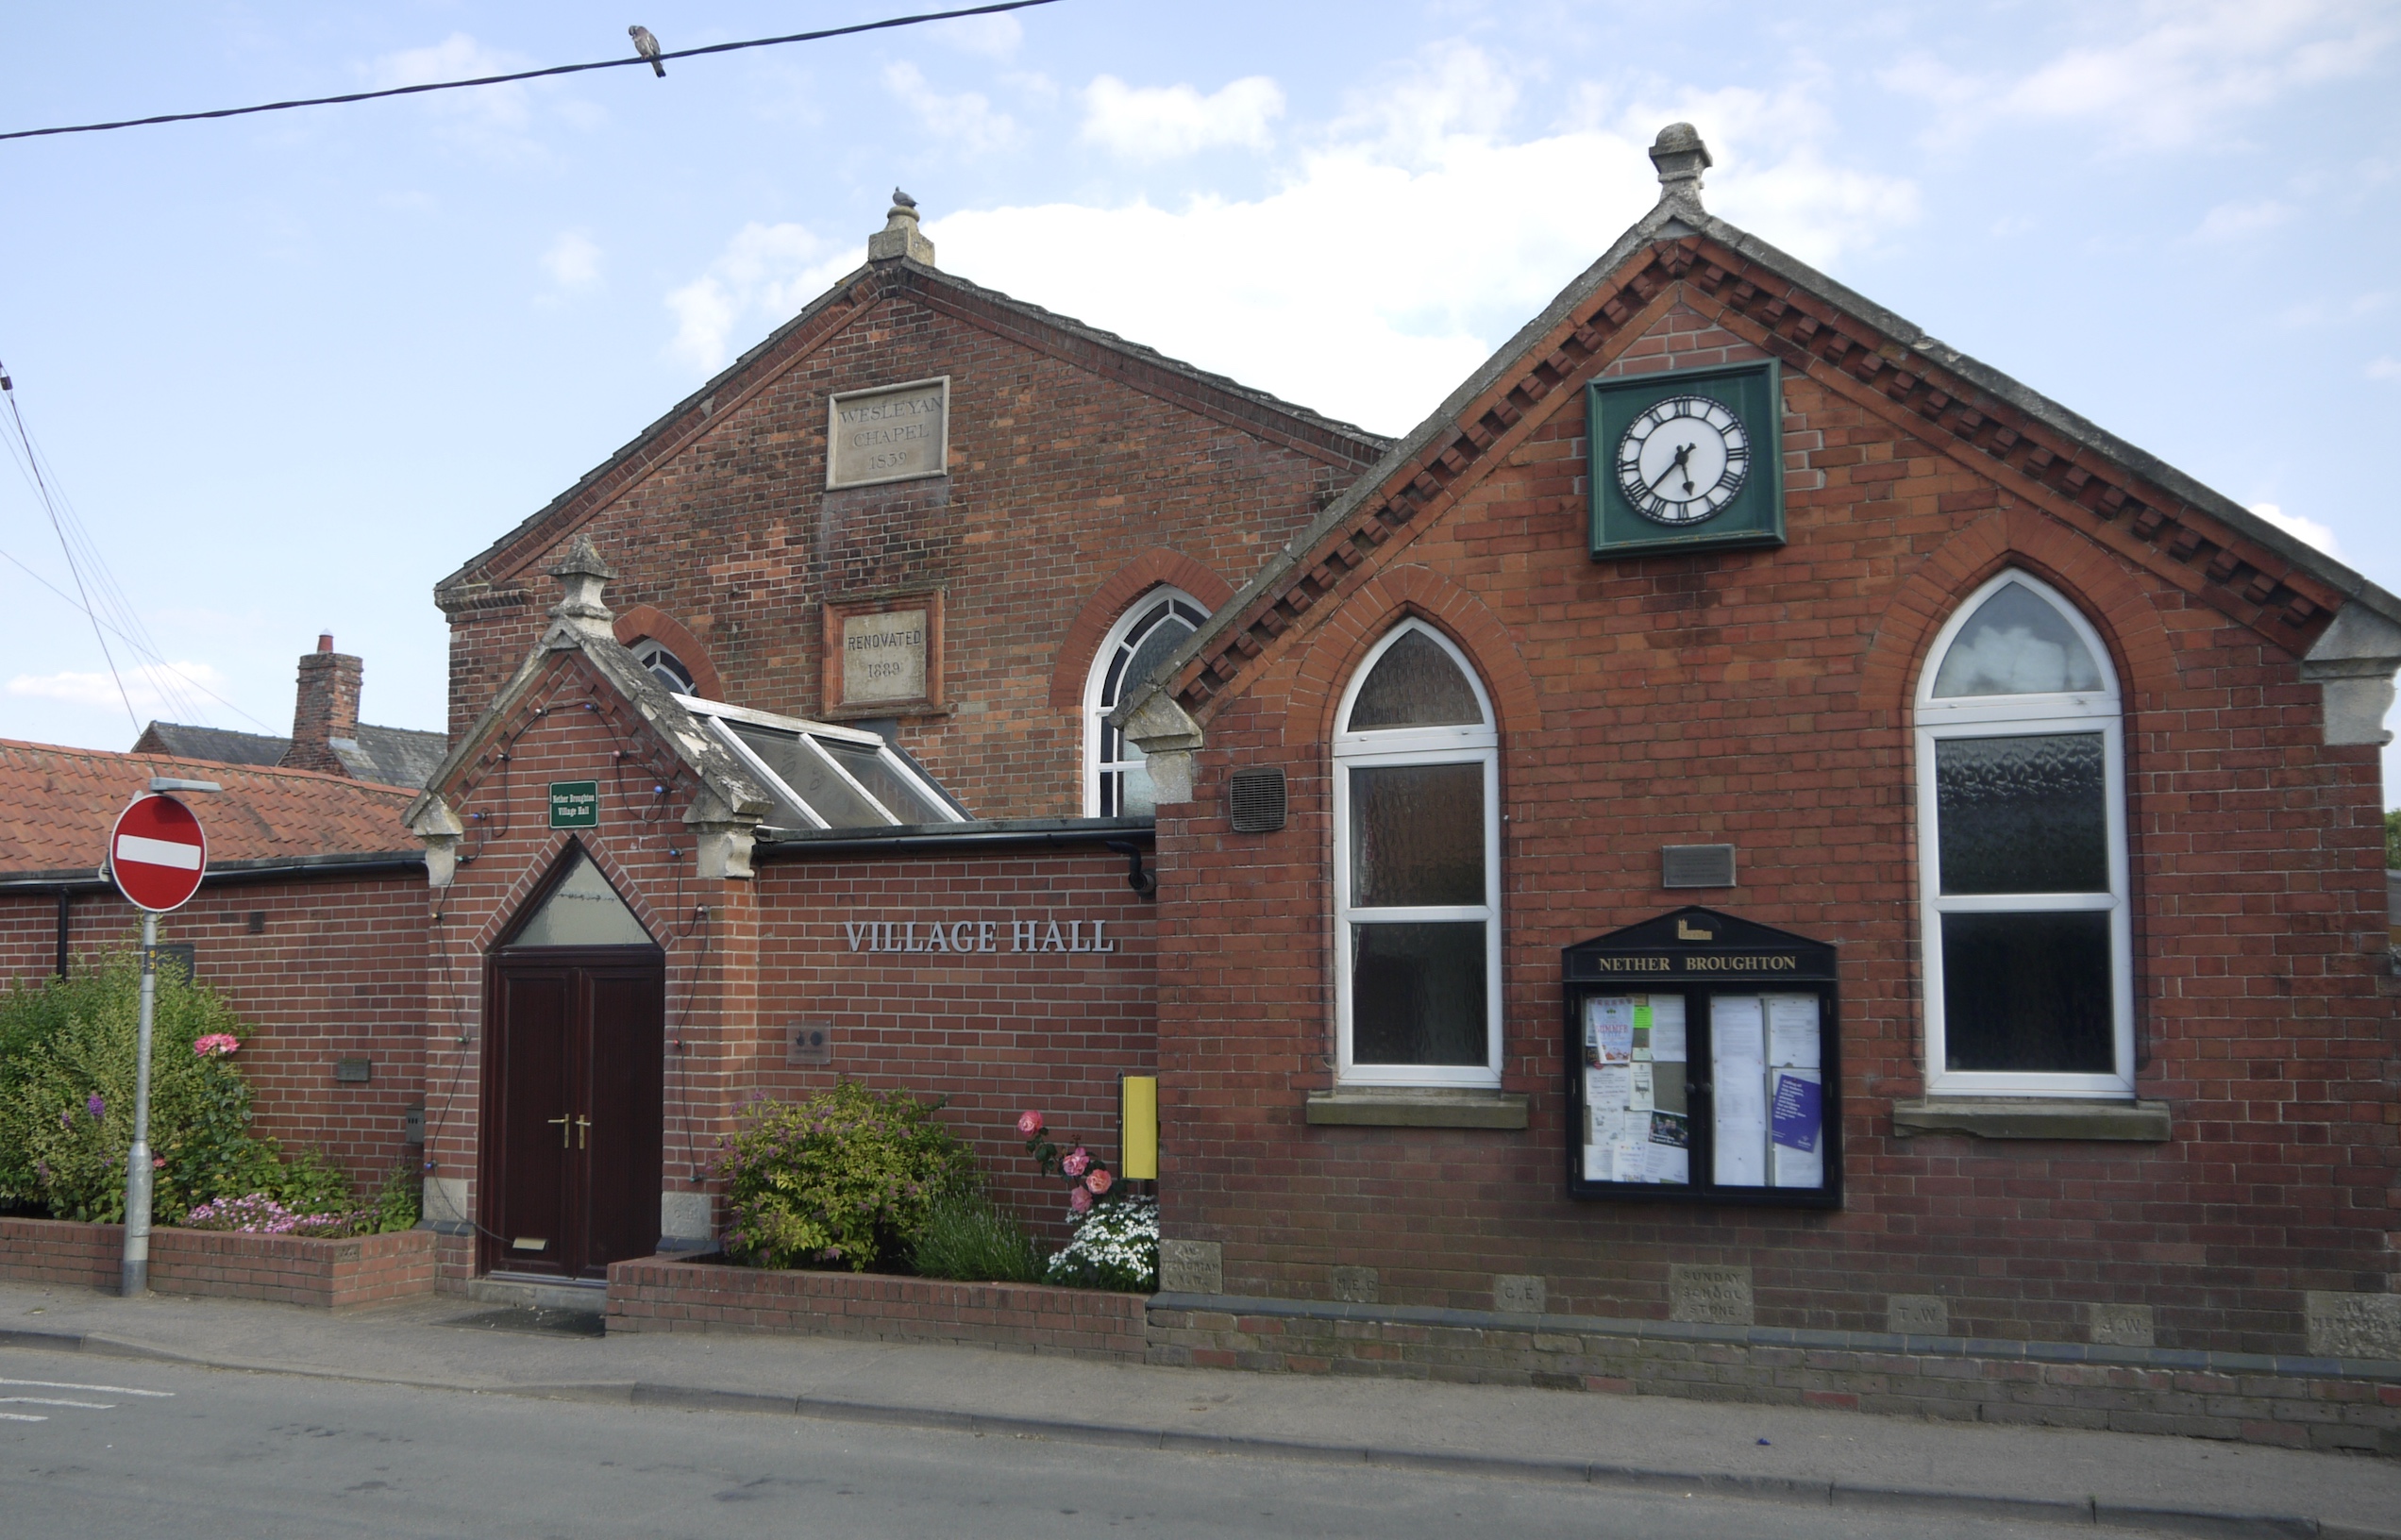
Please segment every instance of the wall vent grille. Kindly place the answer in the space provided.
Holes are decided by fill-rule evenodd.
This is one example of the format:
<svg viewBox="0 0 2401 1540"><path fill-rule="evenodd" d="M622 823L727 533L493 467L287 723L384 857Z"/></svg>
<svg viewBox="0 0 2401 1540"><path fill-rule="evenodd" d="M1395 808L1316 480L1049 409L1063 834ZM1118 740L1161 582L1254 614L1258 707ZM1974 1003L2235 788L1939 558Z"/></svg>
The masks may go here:
<svg viewBox="0 0 2401 1540"><path fill-rule="evenodd" d="M1280 830L1286 822L1286 793L1284 774L1281 767L1254 767L1234 771L1229 778L1228 797L1232 830L1238 833L1263 833Z"/></svg>

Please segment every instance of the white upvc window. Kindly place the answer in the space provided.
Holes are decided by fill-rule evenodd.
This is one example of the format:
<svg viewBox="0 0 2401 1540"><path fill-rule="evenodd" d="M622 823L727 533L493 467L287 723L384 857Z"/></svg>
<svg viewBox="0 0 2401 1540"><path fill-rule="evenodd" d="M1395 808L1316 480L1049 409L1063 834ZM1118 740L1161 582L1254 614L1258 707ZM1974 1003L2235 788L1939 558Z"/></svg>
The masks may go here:
<svg viewBox="0 0 2401 1540"><path fill-rule="evenodd" d="M1169 655L1205 623L1209 611L1189 594L1168 586L1149 590L1119 617L1099 649L1086 682L1083 702L1083 800L1087 817L1149 816L1155 811L1155 795L1142 750L1106 719L1138 686L1150 681Z"/></svg>
<svg viewBox="0 0 2401 1540"><path fill-rule="evenodd" d="M2076 608L2041 581L2013 569L1991 579L1965 600L1937 638L1916 691L1915 718L1928 1091L1935 1095L2124 1098L2132 1095L2134 996L2121 695L2104 644Z"/></svg>
<svg viewBox="0 0 2401 1540"><path fill-rule="evenodd" d="M1498 736L1489 699L1465 654L1442 632L1412 619L1393 628L1362 661L1340 702L1334 744L1334 871L1338 1079L1343 1084L1494 1088L1500 1081L1502 1029Z"/></svg>

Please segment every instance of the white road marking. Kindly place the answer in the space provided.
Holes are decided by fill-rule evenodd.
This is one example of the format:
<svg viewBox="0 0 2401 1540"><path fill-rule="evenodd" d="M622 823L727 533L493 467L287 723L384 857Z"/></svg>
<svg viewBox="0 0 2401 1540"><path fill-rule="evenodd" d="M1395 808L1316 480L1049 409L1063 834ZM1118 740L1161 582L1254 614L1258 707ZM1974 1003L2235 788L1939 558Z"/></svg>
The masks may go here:
<svg viewBox="0 0 2401 1540"><path fill-rule="evenodd" d="M7 1413L0 1413L0 1420L6 1420L26 1422L40 1422L49 1420L45 1415Z"/></svg>
<svg viewBox="0 0 2401 1540"><path fill-rule="evenodd" d="M0 1378L0 1385L52 1389L76 1390L126 1395L148 1398L172 1398L176 1393L120 1386L22 1380Z"/></svg>
<svg viewBox="0 0 2401 1540"><path fill-rule="evenodd" d="M114 1409L114 1403L100 1403L57 1398L24 1397L0 1397L0 1404L25 1404L48 1405L59 1407L98 1410Z"/></svg>

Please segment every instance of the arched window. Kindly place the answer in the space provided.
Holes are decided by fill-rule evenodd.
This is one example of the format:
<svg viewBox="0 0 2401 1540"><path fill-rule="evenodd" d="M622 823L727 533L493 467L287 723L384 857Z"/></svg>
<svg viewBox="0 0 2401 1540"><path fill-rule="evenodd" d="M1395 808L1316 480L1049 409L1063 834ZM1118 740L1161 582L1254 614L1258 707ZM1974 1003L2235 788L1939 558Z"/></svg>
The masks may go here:
<svg viewBox="0 0 2401 1540"><path fill-rule="evenodd" d="M2133 1094L2133 996L2121 699L2105 646L2089 623L2054 589L2021 572L2005 572L1971 595L1936 638L1915 704L1929 1092L1947 1095L2124 1096Z"/></svg>
<svg viewBox="0 0 2401 1540"><path fill-rule="evenodd" d="M1341 702L1334 745L1335 960L1339 1077L1345 1083L1490 1087L1499 1083L1501 1028L1497 735L1489 701L1464 654L1441 632L1412 619L1396 628L1364 659Z"/></svg>
<svg viewBox="0 0 2401 1540"><path fill-rule="evenodd" d="M1097 653L1086 686L1084 705L1084 805L1088 816L1147 816L1154 811L1155 798L1142 751L1105 720L1137 687L1150 681L1170 654L1203 625L1209 611L1189 594L1173 588L1156 588L1144 594L1118 619Z"/></svg>
<svg viewBox="0 0 2401 1540"><path fill-rule="evenodd" d="M630 648L636 660L666 688L674 693L687 695L694 694L695 680L690 669L661 642L653 638L644 637L633 643Z"/></svg>

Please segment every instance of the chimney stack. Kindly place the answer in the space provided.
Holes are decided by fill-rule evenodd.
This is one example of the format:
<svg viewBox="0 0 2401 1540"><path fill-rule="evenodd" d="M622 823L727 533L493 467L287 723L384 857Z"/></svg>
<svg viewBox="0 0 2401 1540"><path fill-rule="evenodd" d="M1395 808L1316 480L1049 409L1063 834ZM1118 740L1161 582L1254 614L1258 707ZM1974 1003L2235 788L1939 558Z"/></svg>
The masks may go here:
<svg viewBox="0 0 2401 1540"><path fill-rule="evenodd" d="M359 656L335 653L330 633L320 633L315 652L300 657L292 742L281 762L283 766L347 776L348 770L331 745L336 739L354 745L358 729L362 664Z"/></svg>

